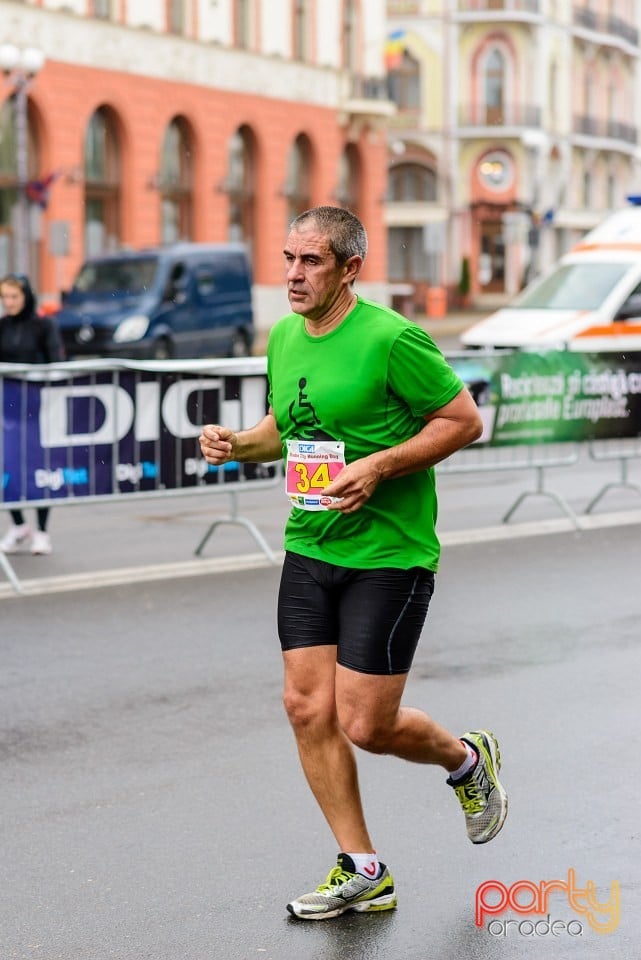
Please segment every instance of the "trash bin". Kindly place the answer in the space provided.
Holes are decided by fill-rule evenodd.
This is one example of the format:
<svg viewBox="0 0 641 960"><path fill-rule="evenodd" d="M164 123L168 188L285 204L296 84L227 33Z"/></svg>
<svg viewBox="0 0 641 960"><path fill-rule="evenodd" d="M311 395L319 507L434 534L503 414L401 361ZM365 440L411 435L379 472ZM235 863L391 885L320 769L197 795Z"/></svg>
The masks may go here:
<svg viewBox="0 0 641 960"><path fill-rule="evenodd" d="M428 288L426 298L426 310L427 316L433 318L445 316L447 311L447 293L445 287L434 286Z"/></svg>

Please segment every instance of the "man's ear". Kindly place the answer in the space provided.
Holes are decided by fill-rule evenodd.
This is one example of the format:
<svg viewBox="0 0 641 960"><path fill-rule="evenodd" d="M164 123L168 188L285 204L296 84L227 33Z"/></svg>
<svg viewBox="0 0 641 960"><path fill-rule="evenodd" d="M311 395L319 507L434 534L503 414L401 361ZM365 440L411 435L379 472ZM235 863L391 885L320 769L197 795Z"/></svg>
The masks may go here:
<svg viewBox="0 0 641 960"><path fill-rule="evenodd" d="M363 260L360 256L356 255L347 260L344 265L344 277L349 284L353 283L356 279L359 273L363 263Z"/></svg>

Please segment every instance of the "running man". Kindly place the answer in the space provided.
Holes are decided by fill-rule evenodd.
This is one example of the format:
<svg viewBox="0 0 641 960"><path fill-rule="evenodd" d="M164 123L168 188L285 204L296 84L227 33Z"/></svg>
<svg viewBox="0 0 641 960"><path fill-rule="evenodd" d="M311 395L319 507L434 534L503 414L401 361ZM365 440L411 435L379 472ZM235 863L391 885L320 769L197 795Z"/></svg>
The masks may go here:
<svg viewBox="0 0 641 960"><path fill-rule="evenodd" d="M366 229L354 215L339 207L317 207L298 216L292 223L284 251L288 297L292 311L271 329L268 346L269 412L255 427L237 432L220 425L206 425L199 440L207 463L286 461L287 492L294 505L285 530L285 556L278 600L278 626L284 664L284 701L305 776L340 850L336 866L314 891L293 898L286 907L293 916L313 920L333 918L347 911L381 911L396 907L397 896L390 869L378 859L362 810L354 747L418 763L441 765L463 809L469 839L478 845L496 837L507 815L507 796L498 779L501 755L492 733L475 729L458 738L417 708L401 705L403 692L430 601L439 560L434 465L481 436L482 425L474 400L424 330L387 308L359 297L352 290L367 253Z"/></svg>

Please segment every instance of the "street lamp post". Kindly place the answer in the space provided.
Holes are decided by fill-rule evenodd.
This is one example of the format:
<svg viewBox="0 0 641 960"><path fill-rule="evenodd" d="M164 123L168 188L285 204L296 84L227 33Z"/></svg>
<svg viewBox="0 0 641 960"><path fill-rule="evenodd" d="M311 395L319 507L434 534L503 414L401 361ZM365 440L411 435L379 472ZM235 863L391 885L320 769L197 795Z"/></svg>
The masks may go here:
<svg viewBox="0 0 641 960"><path fill-rule="evenodd" d="M0 48L0 68L3 72L7 81L13 86L15 101L16 169L18 194L15 251L15 265L17 272L29 274L29 261L30 233L28 200L26 192L29 176L28 131L28 90L34 78L44 65L44 55L39 49L31 47L21 49L11 44L2 44Z"/></svg>

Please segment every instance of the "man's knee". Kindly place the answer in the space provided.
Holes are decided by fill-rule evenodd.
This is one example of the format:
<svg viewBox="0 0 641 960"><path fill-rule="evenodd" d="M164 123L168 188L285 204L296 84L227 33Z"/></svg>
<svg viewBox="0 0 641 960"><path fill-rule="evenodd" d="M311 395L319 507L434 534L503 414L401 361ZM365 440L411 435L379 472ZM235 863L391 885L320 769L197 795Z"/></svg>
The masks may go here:
<svg viewBox="0 0 641 960"><path fill-rule="evenodd" d="M335 720L335 710L333 702L319 692L303 690L291 685L286 685L283 695L283 703L290 723L294 730L304 730L320 724L326 724Z"/></svg>
<svg viewBox="0 0 641 960"><path fill-rule="evenodd" d="M335 646L317 646L286 651L284 655L285 675L283 698L284 706L291 725L296 731L308 728L315 724L336 722L335 689L335 675L336 671Z"/></svg>
<svg viewBox="0 0 641 960"><path fill-rule="evenodd" d="M340 715L341 726L351 743L363 750L376 754L383 754L388 752L390 743L390 725L374 715L372 715L351 710Z"/></svg>
<svg viewBox="0 0 641 960"><path fill-rule="evenodd" d="M309 722L312 711L310 702L310 698L305 696L301 691L291 687L286 687L283 694L283 704L287 715L290 722L293 727L302 726Z"/></svg>

